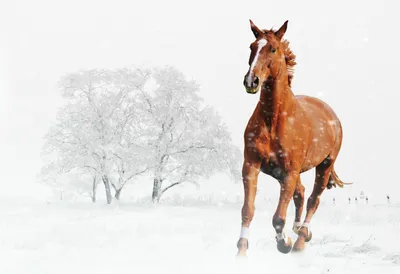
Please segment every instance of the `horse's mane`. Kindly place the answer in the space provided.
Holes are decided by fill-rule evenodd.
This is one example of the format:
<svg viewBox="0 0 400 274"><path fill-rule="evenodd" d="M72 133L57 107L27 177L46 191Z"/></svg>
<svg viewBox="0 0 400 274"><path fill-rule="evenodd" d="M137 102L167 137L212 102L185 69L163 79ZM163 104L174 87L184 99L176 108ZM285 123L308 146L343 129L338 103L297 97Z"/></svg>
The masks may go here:
<svg viewBox="0 0 400 274"><path fill-rule="evenodd" d="M292 51L289 46L289 41L285 39L281 42L283 47L285 59L287 67L288 75L288 81L289 87L291 87L291 83L294 76L294 66L297 64L295 60L296 56ZM272 33L276 32L272 29L270 30L262 30L266 33Z"/></svg>
<svg viewBox="0 0 400 274"><path fill-rule="evenodd" d="M296 61L295 60L296 56L292 51L289 46L289 41L283 39L282 44L284 50L284 54L286 62L288 74L288 81L289 87L291 87L291 83L294 76L294 66L296 65Z"/></svg>

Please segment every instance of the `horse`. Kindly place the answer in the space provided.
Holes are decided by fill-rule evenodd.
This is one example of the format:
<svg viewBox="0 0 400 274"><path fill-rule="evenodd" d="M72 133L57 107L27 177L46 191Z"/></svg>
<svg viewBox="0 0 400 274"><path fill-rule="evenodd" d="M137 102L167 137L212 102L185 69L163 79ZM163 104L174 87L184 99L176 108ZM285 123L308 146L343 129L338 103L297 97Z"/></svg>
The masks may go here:
<svg viewBox="0 0 400 274"><path fill-rule="evenodd" d="M258 178L260 171L276 179L280 184L280 196L278 205L272 220L272 224L276 232L277 250L285 254L291 251L302 251L305 247L305 243L310 241L312 237L310 222L318 207L321 195L326 188L339 187L343 188L346 183L340 180L334 169L334 164L340 150L343 136L341 122L331 107L320 99L303 95L294 95L291 89L296 55L291 51L288 41L283 39L288 25L288 20L276 31L272 29L259 29L250 19L250 27L256 39L250 46L249 68L244 77L243 84L247 93L255 94L260 90L260 98L252 115L249 120L244 133L244 158L242 170L242 177L244 188L244 201L241 213L242 217L242 225L239 239L237 243L238 257L245 256L249 245L249 227L254 215L255 208L254 204L257 188ZM300 174L315 167L316 175L313 190L307 202L307 211L305 219L301 222L304 200L304 193L305 187L301 184ZM288 205L293 197L295 208L295 219L292 229L299 236L293 246L292 241L284 232Z"/></svg>

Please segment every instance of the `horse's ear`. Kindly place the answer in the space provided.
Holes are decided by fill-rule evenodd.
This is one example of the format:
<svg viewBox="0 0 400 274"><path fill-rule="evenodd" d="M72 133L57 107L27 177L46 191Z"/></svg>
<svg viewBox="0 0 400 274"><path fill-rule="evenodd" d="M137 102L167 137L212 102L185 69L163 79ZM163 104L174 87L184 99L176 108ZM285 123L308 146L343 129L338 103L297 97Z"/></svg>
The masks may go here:
<svg viewBox="0 0 400 274"><path fill-rule="evenodd" d="M275 36L280 40L281 40L285 33L287 29L288 21L288 19L280 28L279 30L275 32Z"/></svg>
<svg viewBox="0 0 400 274"><path fill-rule="evenodd" d="M249 20L250 22L251 29L255 37L258 38L263 32L253 23L251 19Z"/></svg>

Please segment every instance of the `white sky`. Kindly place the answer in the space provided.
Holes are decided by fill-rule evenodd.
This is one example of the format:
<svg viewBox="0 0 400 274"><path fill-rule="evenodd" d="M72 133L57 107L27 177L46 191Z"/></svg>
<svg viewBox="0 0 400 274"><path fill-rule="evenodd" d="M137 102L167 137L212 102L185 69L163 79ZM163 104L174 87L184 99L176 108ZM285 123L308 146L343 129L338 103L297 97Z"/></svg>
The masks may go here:
<svg viewBox="0 0 400 274"><path fill-rule="evenodd" d="M60 101L56 87L57 81L62 74L84 68L117 67L135 65L151 67L173 65L200 84L203 97L220 112L231 131L235 142L241 149L243 131L259 97L246 94L241 82L248 68L249 46L253 39L249 26L250 17L260 28L279 28L285 20L290 20L286 36L290 42L298 63L293 84L293 93L320 96L333 107L341 119L344 130L344 142L335 168L342 180L355 182L353 189L389 193L400 190L400 180L397 176L400 162L397 156L400 152L399 91L397 86L400 42L398 31L400 20L398 16L399 5L397 1L336 1L329 3L322 1L232 1L161 1L75 1L19 1L3 0L0 4L0 84L1 158L2 188L17 184L21 188L31 186L41 165L40 158L42 139ZM273 179L262 179L269 182Z"/></svg>

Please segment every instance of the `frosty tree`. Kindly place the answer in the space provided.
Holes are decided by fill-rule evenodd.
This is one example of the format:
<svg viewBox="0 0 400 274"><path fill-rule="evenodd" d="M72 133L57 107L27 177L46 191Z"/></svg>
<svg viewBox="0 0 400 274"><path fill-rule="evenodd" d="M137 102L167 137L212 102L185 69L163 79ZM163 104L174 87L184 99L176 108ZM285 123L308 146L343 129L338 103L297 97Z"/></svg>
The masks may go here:
<svg viewBox="0 0 400 274"><path fill-rule="evenodd" d="M146 72L139 70L122 69L117 71L91 70L67 75L61 79L60 86L63 97L67 99L67 104L59 110L56 123L50 129L46 136L45 153L48 157L48 164L44 170L46 177L56 180L62 174L69 173L73 174L80 173L91 174L92 180L92 200L95 201L96 188L99 180L104 183L108 203L111 203L111 186L115 191L115 197L119 198L123 186L136 175L143 173L147 170L142 135L144 131L139 120L141 109L135 91L142 88L147 78Z"/></svg>
<svg viewBox="0 0 400 274"><path fill-rule="evenodd" d="M198 94L198 88L194 81L187 81L182 74L172 67L151 71L139 69L99 70L91 70L70 74L61 79L60 84L63 97L67 100L67 104L59 110L56 123L51 127L46 137L45 153L48 163L42 172L48 180L60 187L60 180L63 187L81 185L82 177L89 183L84 184L95 202L97 185L101 180L105 187L107 202L111 203L113 189L115 198L119 199L123 187L137 175L147 172L151 172L153 179L152 201L157 203L164 192L172 187L186 182L197 183L199 179L208 177L217 171L227 171L236 181L240 178L239 174L241 159L239 150L231 144L230 135L218 115L209 107L205 106ZM65 176L70 176L74 182L66 183Z"/></svg>
<svg viewBox="0 0 400 274"><path fill-rule="evenodd" d="M209 107L205 107L201 98L197 95L198 87L194 81L187 81L182 74L173 68L169 67L154 72L153 77L155 84L155 88L149 92L142 94L144 102L146 101L151 124L154 129L154 135L149 138L149 146L153 154L154 167L153 172L154 176L152 198L153 202L158 202L164 192L172 187L186 182L195 183L201 178L206 178L218 171L228 171L236 181L239 177L239 172L241 159L239 150L231 144L231 139L229 133L217 114Z"/></svg>

